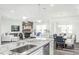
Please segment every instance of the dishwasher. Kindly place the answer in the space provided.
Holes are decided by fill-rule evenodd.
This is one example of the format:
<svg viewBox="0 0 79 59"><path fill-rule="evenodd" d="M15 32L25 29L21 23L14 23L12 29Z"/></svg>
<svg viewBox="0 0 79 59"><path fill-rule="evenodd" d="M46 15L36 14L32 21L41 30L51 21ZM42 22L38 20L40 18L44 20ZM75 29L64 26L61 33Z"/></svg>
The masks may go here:
<svg viewBox="0 0 79 59"><path fill-rule="evenodd" d="M50 53L49 48L50 44L49 43L47 44L43 47L43 54L45 55L49 55L50 54L49 51Z"/></svg>

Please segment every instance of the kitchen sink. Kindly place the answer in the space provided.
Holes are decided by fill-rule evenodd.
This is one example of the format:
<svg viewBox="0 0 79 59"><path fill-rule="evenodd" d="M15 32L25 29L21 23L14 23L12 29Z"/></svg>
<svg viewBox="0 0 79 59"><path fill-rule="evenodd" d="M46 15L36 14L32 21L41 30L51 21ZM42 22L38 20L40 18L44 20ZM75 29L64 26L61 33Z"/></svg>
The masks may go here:
<svg viewBox="0 0 79 59"><path fill-rule="evenodd" d="M11 52L20 53L24 52L32 48L36 47L36 45L34 45L28 44L30 45L26 45L12 50L10 50Z"/></svg>

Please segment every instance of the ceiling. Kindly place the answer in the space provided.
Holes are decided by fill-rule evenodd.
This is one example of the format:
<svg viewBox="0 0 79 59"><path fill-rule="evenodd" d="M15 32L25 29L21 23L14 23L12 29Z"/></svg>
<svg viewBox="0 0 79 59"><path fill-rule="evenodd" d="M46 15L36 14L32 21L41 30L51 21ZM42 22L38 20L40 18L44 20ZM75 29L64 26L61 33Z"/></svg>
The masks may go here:
<svg viewBox="0 0 79 59"><path fill-rule="evenodd" d="M24 15L26 18L32 18L33 17L42 19L40 18L43 18L50 17L48 18L53 17L59 17L72 16L79 16L79 5L77 4L59 4L61 5L57 4L55 5L51 4L53 5L47 4L40 4L42 5L36 4L6 4L8 5L4 4L0 4L0 16L9 17L15 19L23 19Z"/></svg>

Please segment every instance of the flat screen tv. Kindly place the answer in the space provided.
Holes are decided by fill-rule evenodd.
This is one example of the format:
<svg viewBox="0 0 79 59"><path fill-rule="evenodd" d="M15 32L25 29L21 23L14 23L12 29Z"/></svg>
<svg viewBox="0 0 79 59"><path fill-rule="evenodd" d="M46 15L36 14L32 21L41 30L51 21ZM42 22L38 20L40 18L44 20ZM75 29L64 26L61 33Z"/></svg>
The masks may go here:
<svg viewBox="0 0 79 59"><path fill-rule="evenodd" d="M20 30L20 26L16 25L12 25L11 28L11 32L21 31Z"/></svg>

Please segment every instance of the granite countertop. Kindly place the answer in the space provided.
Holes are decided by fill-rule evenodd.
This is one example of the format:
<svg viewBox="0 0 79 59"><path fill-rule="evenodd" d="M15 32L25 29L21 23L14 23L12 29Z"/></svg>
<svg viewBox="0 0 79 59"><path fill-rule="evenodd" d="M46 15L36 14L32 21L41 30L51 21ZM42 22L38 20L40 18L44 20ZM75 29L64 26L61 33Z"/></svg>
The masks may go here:
<svg viewBox="0 0 79 59"><path fill-rule="evenodd" d="M32 44L30 45L36 45L36 46L30 49L25 51L25 52L17 54L18 55L27 55L33 52L46 44L47 44L53 40L49 39L46 39L46 41L43 37L44 40L32 39L27 39L21 40L17 42L9 43L4 45L0 45L0 54L8 55L13 53L9 50L15 49L26 45ZM1 51L1 49L2 49L2 50ZM14 55L15 55L15 54L14 53Z"/></svg>

